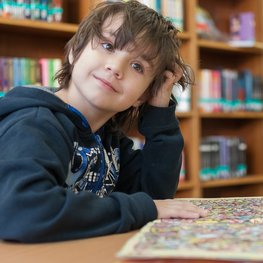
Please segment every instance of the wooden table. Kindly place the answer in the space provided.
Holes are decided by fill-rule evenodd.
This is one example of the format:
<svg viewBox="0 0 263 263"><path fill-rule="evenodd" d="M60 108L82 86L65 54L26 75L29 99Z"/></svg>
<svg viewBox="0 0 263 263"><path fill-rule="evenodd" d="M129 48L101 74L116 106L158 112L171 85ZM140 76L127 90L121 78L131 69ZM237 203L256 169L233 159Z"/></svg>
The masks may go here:
<svg viewBox="0 0 263 263"><path fill-rule="evenodd" d="M79 240L53 243L33 244L20 244L0 241L0 262L4 263L75 263L130 263L135 262L139 263L143 262L154 263L202 263L225 263L229 261L201 260L178 259L174 260L159 260L137 261L125 261L118 259L115 255L129 238L137 232L131 232L124 234L119 234L101 237Z"/></svg>

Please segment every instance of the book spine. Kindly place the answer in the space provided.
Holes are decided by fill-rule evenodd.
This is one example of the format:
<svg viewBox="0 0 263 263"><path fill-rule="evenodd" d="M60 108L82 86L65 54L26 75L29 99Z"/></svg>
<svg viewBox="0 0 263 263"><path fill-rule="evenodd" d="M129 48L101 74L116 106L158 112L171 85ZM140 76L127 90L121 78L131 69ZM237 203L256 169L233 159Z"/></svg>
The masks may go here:
<svg viewBox="0 0 263 263"><path fill-rule="evenodd" d="M48 85L49 87L53 87L54 85L54 66L53 59L49 59L47 60L48 74Z"/></svg>
<svg viewBox="0 0 263 263"><path fill-rule="evenodd" d="M3 74L2 89L4 93L8 92L9 88L9 60L8 58L4 58L3 61Z"/></svg>
<svg viewBox="0 0 263 263"><path fill-rule="evenodd" d="M24 0L24 16L26 19L30 19L31 17L31 0Z"/></svg>
<svg viewBox="0 0 263 263"><path fill-rule="evenodd" d="M40 3L40 20L47 21L48 17L48 0L41 0Z"/></svg>
<svg viewBox="0 0 263 263"><path fill-rule="evenodd" d="M3 15L3 0L0 0L0 17L4 16Z"/></svg>
<svg viewBox="0 0 263 263"><path fill-rule="evenodd" d="M236 177L245 176L247 172L246 153L247 145L243 139L238 137L212 136L208 136L201 139L200 152L201 159L200 168L200 177L203 181L215 179L224 179L232 177Z"/></svg>
<svg viewBox="0 0 263 263"><path fill-rule="evenodd" d="M211 70L207 69L202 69L200 72L200 77L199 96L199 109L202 111L206 112L210 112L212 111L211 100L211 93L210 95L212 85L212 81Z"/></svg>
<svg viewBox="0 0 263 263"><path fill-rule="evenodd" d="M58 81L54 79L57 72L61 69L62 63L61 59L55 58L57 59L53 59L53 85L56 89L57 87L58 89L59 85Z"/></svg>
<svg viewBox="0 0 263 263"><path fill-rule="evenodd" d="M41 75L42 85L46 87L50 86L49 85L48 67L48 62L46 58L41 58L39 61L41 71Z"/></svg>
<svg viewBox="0 0 263 263"><path fill-rule="evenodd" d="M30 10L31 14L31 20L39 20L40 18L40 0L31 0Z"/></svg>

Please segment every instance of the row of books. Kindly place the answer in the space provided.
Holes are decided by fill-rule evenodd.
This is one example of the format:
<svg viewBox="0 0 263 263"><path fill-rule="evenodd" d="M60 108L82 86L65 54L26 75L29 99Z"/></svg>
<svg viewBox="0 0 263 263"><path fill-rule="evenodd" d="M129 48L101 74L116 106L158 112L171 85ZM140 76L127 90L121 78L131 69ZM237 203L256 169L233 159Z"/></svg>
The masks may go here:
<svg viewBox="0 0 263 263"><path fill-rule="evenodd" d="M24 58L20 58L0 57L0 91L2 96L4 94L15 86L26 85L40 85L50 87L57 87L58 85L54 78L55 73L61 68L61 59L56 58L50 59L44 58L38 59Z"/></svg>
<svg viewBox="0 0 263 263"><path fill-rule="evenodd" d="M184 29L184 7L183 0L140 0L142 3L150 7L160 13L165 17L169 18L171 20L178 30L183 31Z"/></svg>
<svg viewBox="0 0 263 263"><path fill-rule="evenodd" d="M232 46L241 47L251 47L255 45L256 40L255 31L256 31L255 14L254 12L248 11L238 12L233 10L228 18L226 15L226 20L229 24L229 30L225 31L219 30L218 26L215 22L212 15L209 11L199 5L196 11L196 28L198 36L201 38L212 40L225 42Z"/></svg>
<svg viewBox="0 0 263 263"><path fill-rule="evenodd" d="M201 139L201 143L199 148L200 152L201 160L200 178L204 181L223 178L239 177L247 175L247 166L246 159L247 145L245 141L241 138L237 137L213 136L208 136Z"/></svg>
<svg viewBox="0 0 263 263"><path fill-rule="evenodd" d="M217 70L207 69L203 69L200 71L199 90L199 107L201 111L208 112L218 112L241 111L263 111L263 80L261 76L253 75L250 70L246 70L240 71L228 69Z"/></svg>
<svg viewBox="0 0 263 263"><path fill-rule="evenodd" d="M247 144L242 138L238 137L212 136L207 136L202 139L200 146L201 165L200 168L200 177L202 181L206 181L216 179L225 179L233 177L241 177L247 175L247 165L246 161L247 149ZM183 150L182 157L182 163L179 180L184 182L186 179L186 172L185 153ZM130 137L134 142L133 149L142 149L144 145L144 141L140 138L134 137Z"/></svg>
<svg viewBox="0 0 263 263"><path fill-rule="evenodd" d="M51 22L62 22L63 6L63 0L0 0L0 16L14 18L18 19L22 19L41 20Z"/></svg>

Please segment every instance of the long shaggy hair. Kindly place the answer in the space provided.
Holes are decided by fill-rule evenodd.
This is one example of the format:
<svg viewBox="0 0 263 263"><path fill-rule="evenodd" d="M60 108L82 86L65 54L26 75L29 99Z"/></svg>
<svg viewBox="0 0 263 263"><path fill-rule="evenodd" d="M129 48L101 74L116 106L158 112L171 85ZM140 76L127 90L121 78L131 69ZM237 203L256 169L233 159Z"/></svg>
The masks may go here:
<svg viewBox="0 0 263 263"><path fill-rule="evenodd" d="M116 35L114 46L115 49L123 49L132 46L140 51L145 59L151 63L154 63L154 78L147 90L145 95L146 100L155 95L165 80L164 71L168 70L176 74L176 68L182 72L182 76L178 82L184 90L188 84L193 84L191 71L190 67L184 63L179 51L180 45L180 41L177 36L178 31L171 22L152 9L137 1L132 0L127 2L119 1L109 2L109 1L98 4L96 8L90 12L88 16L83 19L76 33L66 45L66 49L65 60L60 71L55 75L61 88L66 88L69 86L74 65L89 42L95 45L97 39L103 40L102 29L104 22L108 19L112 19L117 15L121 15L123 19L123 23L117 30L114 35ZM118 127L129 126L143 114L145 103L136 108L132 107L115 115L112 120ZM69 63L69 57L70 51L73 57L73 63Z"/></svg>

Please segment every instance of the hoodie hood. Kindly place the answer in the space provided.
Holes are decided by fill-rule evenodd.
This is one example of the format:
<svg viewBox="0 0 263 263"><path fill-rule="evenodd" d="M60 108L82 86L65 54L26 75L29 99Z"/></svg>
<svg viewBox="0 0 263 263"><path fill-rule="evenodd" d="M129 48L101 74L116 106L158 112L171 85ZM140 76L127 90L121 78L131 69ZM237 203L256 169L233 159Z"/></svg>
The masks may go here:
<svg viewBox="0 0 263 263"><path fill-rule="evenodd" d="M12 113L25 108L36 107L45 107L50 109L51 111L65 113L79 128L84 129L88 127L87 121L81 113L71 106L62 101L61 99L54 95L54 93L47 88L39 87L23 86L19 86L21 87L16 87L9 91L5 96L0 99L0 121L8 115Z"/></svg>
<svg viewBox="0 0 263 263"><path fill-rule="evenodd" d="M57 97L50 91L46 88L30 87L26 87L16 87L9 91L0 101L1 102L0 113L1 118L13 112L24 108L35 107L46 107L52 110L65 112L67 108L66 104Z"/></svg>

